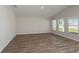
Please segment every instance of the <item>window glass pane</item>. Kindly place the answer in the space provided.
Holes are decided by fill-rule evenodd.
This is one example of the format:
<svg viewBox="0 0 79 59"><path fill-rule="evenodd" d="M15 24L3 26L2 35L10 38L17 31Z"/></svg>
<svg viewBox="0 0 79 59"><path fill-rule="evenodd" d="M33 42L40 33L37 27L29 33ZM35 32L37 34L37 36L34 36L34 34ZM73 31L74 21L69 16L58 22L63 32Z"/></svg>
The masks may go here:
<svg viewBox="0 0 79 59"><path fill-rule="evenodd" d="M68 19L68 25L78 25L78 19Z"/></svg>
<svg viewBox="0 0 79 59"><path fill-rule="evenodd" d="M68 19L68 32L73 32L78 33L78 19L76 18L72 18L74 19Z"/></svg>
<svg viewBox="0 0 79 59"><path fill-rule="evenodd" d="M59 19L58 22L58 31L64 32L64 20L63 19Z"/></svg>
<svg viewBox="0 0 79 59"><path fill-rule="evenodd" d="M78 33L78 26L72 26L74 25L68 27L68 32L73 32Z"/></svg>
<svg viewBox="0 0 79 59"><path fill-rule="evenodd" d="M56 20L52 20L52 29L55 30L56 30Z"/></svg>

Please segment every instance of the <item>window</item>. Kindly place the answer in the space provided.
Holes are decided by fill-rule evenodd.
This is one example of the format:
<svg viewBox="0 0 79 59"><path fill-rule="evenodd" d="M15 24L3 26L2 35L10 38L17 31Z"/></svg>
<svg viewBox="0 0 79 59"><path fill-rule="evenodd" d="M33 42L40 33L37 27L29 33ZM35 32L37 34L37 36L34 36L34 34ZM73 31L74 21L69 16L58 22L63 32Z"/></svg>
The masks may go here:
<svg viewBox="0 0 79 59"><path fill-rule="evenodd" d="M59 19L58 22L58 31L64 32L64 20L63 19Z"/></svg>
<svg viewBox="0 0 79 59"><path fill-rule="evenodd" d="M78 23L78 19L76 18L71 18L73 19L68 19L68 32L78 33L78 28L79 24Z"/></svg>
<svg viewBox="0 0 79 59"><path fill-rule="evenodd" d="M52 20L52 29L55 30L56 30L56 20Z"/></svg>

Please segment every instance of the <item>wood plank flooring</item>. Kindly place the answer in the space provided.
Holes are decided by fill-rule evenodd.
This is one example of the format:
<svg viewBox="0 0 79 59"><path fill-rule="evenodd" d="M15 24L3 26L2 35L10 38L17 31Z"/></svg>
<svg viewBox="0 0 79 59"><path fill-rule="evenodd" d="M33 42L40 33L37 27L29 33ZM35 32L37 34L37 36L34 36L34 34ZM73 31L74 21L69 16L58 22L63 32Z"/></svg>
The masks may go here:
<svg viewBox="0 0 79 59"><path fill-rule="evenodd" d="M48 34L37 34L23 35L17 35L10 43L3 51L3 53L78 53L79 51L79 42L76 42L76 41L65 38L52 34L46 33Z"/></svg>

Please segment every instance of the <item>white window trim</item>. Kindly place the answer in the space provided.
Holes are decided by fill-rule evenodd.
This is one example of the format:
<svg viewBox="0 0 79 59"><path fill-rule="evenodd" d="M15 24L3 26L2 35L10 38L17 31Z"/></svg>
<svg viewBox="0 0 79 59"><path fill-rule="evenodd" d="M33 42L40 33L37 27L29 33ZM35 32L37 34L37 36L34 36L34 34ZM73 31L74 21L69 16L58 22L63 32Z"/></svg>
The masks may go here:
<svg viewBox="0 0 79 59"><path fill-rule="evenodd" d="M65 31L65 23L64 18L60 18L57 23L58 23L58 30L59 32L63 32L63 31L59 31L59 20L62 19L63 19L64 24L64 33Z"/></svg>
<svg viewBox="0 0 79 59"><path fill-rule="evenodd" d="M56 24L56 30L54 30L53 25L53 24L51 24L52 28L53 31L57 31L57 22L55 18ZM53 19L51 22L52 23Z"/></svg>
<svg viewBox="0 0 79 59"><path fill-rule="evenodd" d="M78 33L74 32L68 32L68 25L69 27L68 23L68 19L76 18L78 17L69 17L71 18L66 18L67 22L66 20L67 28L67 33L78 34L79 34L79 17L78 20Z"/></svg>

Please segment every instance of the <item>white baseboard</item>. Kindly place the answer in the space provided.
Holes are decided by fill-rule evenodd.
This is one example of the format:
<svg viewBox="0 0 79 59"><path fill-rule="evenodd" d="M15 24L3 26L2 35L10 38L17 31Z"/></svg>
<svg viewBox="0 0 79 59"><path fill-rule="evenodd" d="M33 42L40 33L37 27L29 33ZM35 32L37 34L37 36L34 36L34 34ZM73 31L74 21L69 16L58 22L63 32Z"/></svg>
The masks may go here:
<svg viewBox="0 0 79 59"><path fill-rule="evenodd" d="M4 44L4 45L1 49L0 47L0 52L2 52L10 42L14 39L16 35L15 35L10 39L8 40L6 44Z"/></svg>
<svg viewBox="0 0 79 59"><path fill-rule="evenodd" d="M76 39L72 37L68 36L55 33L52 32L52 33L57 35L63 37L76 41L79 41L79 40Z"/></svg>
<svg viewBox="0 0 79 59"><path fill-rule="evenodd" d="M42 32L38 33L18 33L15 35L20 35L31 34L43 34L43 32ZM51 33L49 32L44 32L45 33Z"/></svg>

